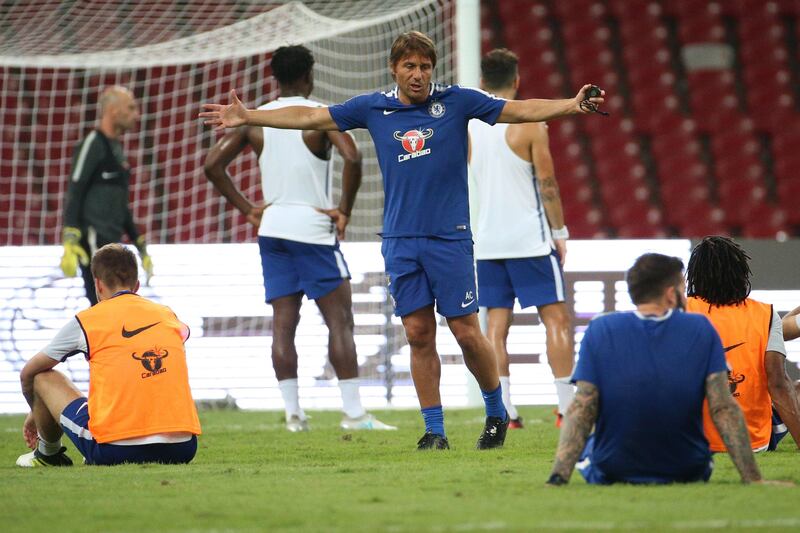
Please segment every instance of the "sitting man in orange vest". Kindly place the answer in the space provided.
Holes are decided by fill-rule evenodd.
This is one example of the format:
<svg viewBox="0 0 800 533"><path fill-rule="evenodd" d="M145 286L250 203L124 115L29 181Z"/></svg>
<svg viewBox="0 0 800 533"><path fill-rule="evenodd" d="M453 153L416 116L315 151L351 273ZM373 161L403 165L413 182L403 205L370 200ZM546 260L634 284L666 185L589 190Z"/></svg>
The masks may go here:
<svg viewBox="0 0 800 533"><path fill-rule="evenodd" d="M124 463L189 463L195 456L200 425L190 390L184 345L190 331L168 307L151 302L135 294L139 287L136 258L130 250L118 244L109 244L99 249L90 262L99 304L79 313L59 331L51 343L27 362L20 375L23 393L32 410L23 424L23 435L27 444L33 451L18 457L16 465L24 467L73 465L61 443L62 434L66 433L88 464L110 465ZM89 362L89 394L87 398L63 375L53 369L57 364L78 353L83 353Z"/></svg>
<svg viewBox="0 0 800 533"><path fill-rule="evenodd" d="M800 403L786 372L786 353L780 317L772 306L749 298L751 271L748 262L750 257L737 243L727 237L711 236L703 239L692 251L687 270L687 311L703 314L711 321L722 341L728 365L729 389L744 413L754 451L773 450L788 431L800 448ZM704 429L712 451L723 452L727 449L710 418L707 404L704 409Z"/></svg>

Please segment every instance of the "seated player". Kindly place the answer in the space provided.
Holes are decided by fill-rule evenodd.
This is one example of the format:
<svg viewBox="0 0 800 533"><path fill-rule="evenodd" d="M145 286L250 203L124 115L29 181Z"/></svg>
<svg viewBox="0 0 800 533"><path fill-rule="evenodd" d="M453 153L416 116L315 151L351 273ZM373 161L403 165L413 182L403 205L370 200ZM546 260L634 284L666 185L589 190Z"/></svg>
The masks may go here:
<svg viewBox="0 0 800 533"><path fill-rule="evenodd" d="M708 481L714 464L702 427L703 403L707 399L713 421L728 445L731 458L745 483L761 481L741 411L729 394L725 358L718 335L705 317L680 311L685 302L682 262L677 258L651 253L639 257L627 274L628 291L637 310L599 316L590 322L581 343L579 358L573 378L577 383L576 395L565 417L549 484L558 485L567 483L582 452L579 469L588 482L593 484L630 483L659 483ZM593 426L596 432L589 438Z"/></svg>
<svg viewBox="0 0 800 533"><path fill-rule="evenodd" d="M714 326L723 342L728 368L728 381L731 393L743 410L754 452L775 448L788 430L800 447L800 407L796 393L786 373L786 354L780 317L770 304L759 302L749 297L751 285L750 278L749 256L737 243L727 237L713 236L704 238L692 251L687 272L688 299L687 310L705 315ZM704 419L705 430L712 452L726 452L726 445L712 425L710 415L706 413Z"/></svg>
<svg viewBox="0 0 800 533"><path fill-rule="evenodd" d="M60 441L65 432L88 464L109 465L124 463L189 463L195 456L200 425L189 385L184 343L190 331L168 307L151 302L135 294L139 287L136 257L131 251L119 244L109 244L99 249L91 260L91 270L99 303L79 313L62 328L50 344L28 361L21 371L22 392L31 408L23 426L23 436L31 452L18 457L16 465L25 467L73 465ZM65 376L53 369L57 364L78 353L83 353L89 362L89 398L85 397Z"/></svg>

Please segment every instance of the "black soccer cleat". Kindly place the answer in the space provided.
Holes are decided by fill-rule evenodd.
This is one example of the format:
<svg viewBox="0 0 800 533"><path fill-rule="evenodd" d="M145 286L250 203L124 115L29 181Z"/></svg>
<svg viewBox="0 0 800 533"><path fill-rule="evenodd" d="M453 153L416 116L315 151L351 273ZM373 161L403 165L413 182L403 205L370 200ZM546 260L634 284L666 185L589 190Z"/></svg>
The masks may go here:
<svg viewBox="0 0 800 533"><path fill-rule="evenodd" d="M484 429L476 444L476 449L488 449L499 448L503 446L506 436L507 430L510 420L506 413L505 419L498 417L487 417Z"/></svg>
<svg viewBox="0 0 800 533"><path fill-rule="evenodd" d="M17 466L26 467L61 467L72 466L73 462L66 454L66 447L61 447L58 453L49 456L43 454L37 449L19 457L16 462Z"/></svg>
<svg viewBox="0 0 800 533"><path fill-rule="evenodd" d="M418 442L417 450L444 450L449 449L449 444L447 438L442 435L430 432L426 432Z"/></svg>

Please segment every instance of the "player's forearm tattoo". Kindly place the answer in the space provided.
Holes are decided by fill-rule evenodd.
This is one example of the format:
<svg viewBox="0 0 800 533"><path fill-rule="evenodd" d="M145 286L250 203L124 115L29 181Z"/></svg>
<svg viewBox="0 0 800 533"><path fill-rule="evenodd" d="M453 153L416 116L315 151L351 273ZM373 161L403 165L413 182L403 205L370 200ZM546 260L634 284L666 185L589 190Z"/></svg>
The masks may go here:
<svg viewBox="0 0 800 533"><path fill-rule="evenodd" d="M727 373L723 371L712 374L706 379L706 393L711 417L727 448L730 457L740 474L742 481L746 483L761 480L761 475L752 450L748 430L741 410L731 395L728 384Z"/></svg>
<svg viewBox="0 0 800 533"><path fill-rule="evenodd" d="M575 397L564 418L552 473L560 475L563 479L568 480L581 453L597 418L599 407L599 391L595 385L579 380Z"/></svg>
<svg viewBox="0 0 800 533"><path fill-rule="evenodd" d="M540 193L543 201L547 202L551 202L556 200L560 200L559 190L557 182L555 178L551 176L552 177L545 177L540 181L541 187Z"/></svg>

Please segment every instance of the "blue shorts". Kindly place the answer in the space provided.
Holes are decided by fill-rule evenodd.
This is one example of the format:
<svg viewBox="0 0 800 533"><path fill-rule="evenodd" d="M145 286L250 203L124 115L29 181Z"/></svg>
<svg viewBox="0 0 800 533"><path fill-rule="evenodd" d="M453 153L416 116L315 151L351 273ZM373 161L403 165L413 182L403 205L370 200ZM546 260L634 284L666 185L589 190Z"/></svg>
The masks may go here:
<svg viewBox="0 0 800 533"><path fill-rule="evenodd" d="M663 484L678 483L707 482L713 473L714 461L710 459L708 464L698 475L693 478L685 479L668 479L648 477L644 477L640 479L632 480L610 479L606 475L597 465L593 464L592 459L595 437L593 432L588 438L584 448L575 467L589 484L608 485L618 482L636 484Z"/></svg>
<svg viewBox="0 0 800 533"><path fill-rule="evenodd" d="M186 442L176 443L165 443L134 445L99 444L89 432L89 422L88 403L84 396L76 399L66 406L60 417L60 424L64 432L68 436L80 453L84 456L86 464L101 465L115 465L125 463L148 463L181 464L189 463L194 457L197 449L197 440L196 435Z"/></svg>
<svg viewBox="0 0 800 533"><path fill-rule="evenodd" d="M267 304L275 299L300 292L304 293L309 299L317 299L335 290L343 281L351 277L346 263L339 249L338 241L333 245L310 244L284 239L259 236L258 240L260 250L265 290L265 297Z"/></svg>
<svg viewBox="0 0 800 533"><path fill-rule="evenodd" d="M468 239L457 240L423 237L397 237L383 239L381 250L384 258L389 290L395 305L395 315L402 317L435 302L438 313L446 317L462 316L478 311L472 241Z"/></svg>
<svg viewBox="0 0 800 533"><path fill-rule="evenodd" d="M477 260L479 306L491 308L514 308L514 298L519 298L520 307L540 306L565 301L564 278L558 253L554 250L546 256L523 258L488 260Z"/></svg>

